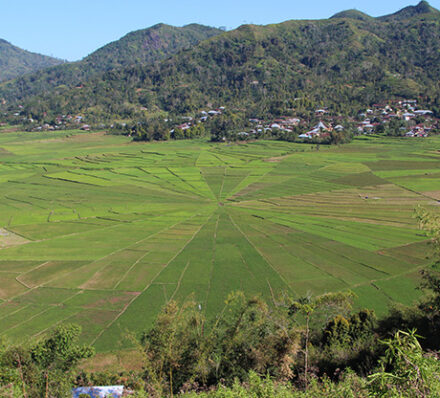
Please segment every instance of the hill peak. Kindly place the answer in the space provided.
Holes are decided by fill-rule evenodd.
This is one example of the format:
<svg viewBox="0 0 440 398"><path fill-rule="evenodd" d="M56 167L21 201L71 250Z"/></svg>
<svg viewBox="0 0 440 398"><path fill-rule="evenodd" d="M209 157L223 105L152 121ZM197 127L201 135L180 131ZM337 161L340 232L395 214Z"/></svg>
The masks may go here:
<svg viewBox="0 0 440 398"><path fill-rule="evenodd" d="M388 21L398 21L410 18L417 16L426 15L440 16L440 11L433 7L426 1L422 0L417 5L413 6L409 6L404 8L400 10L395 13L383 16L378 18L379 20Z"/></svg>
<svg viewBox="0 0 440 398"><path fill-rule="evenodd" d="M330 19L343 18L347 18L365 21L367 20L371 20L372 18L371 16L356 9L351 9L340 12L339 12L332 16Z"/></svg>
<svg viewBox="0 0 440 398"><path fill-rule="evenodd" d="M27 51L16 46L5 40L0 38L0 81L10 80L23 75L41 70L54 65L62 64L65 61L51 57Z"/></svg>

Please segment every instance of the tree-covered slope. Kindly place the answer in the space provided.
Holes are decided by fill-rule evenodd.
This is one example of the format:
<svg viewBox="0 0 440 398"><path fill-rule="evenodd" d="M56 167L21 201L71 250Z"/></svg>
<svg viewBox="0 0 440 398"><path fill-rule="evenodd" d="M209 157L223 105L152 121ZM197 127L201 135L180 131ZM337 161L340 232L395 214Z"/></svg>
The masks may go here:
<svg viewBox="0 0 440 398"><path fill-rule="evenodd" d="M422 1L415 6L408 6L397 12L389 15L383 16L378 18L379 20L388 21L400 21L408 19L416 16L423 17L440 17L440 11L439 11L431 6L429 4L427 1Z"/></svg>
<svg viewBox="0 0 440 398"><path fill-rule="evenodd" d="M216 28L196 24L192 24L181 27L176 27L164 24L158 24L150 28L139 30L130 33L122 38L99 49L84 59L83 62L89 68L96 70L108 70L131 65L151 63L165 58L174 54L183 49L189 48L208 38L223 32Z"/></svg>
<svg viewBox="0 0 440 398"><path fill-rule="evenodd" d="M299 110L314 106L329 106L341 114L356 107L391 98L420 96L435 107L440 105L439 91L440 65L440 19L438 11L422 4L415 8L423 10L404 20L398 18L384 19L334 18L326 20L292 21L266 26L247 25L204 41L154 65L137 65L112 70L87 82L80 90L58 87L46 93L40 91L37 99L29 96L36 84L25 79L4 88L0 93L8 99L24 96L27 112L35 116L45 112L82 112L94 119L117 117L136 117L138 112L146 108L150 111L162 110L179 113L190 112L210 104L235 106L259 114L278 114L292 108Z"/></svg>
<svg viewBox="0 0 440 398"><path fill-rule="evenodd" d="M149 28L132 32L122 38L103 47L78 62L69 63L42 70L36 73L23 77L4 86L2 91L6 99L16 98L20 100L37 95L42 95L58 89L67 89L80 86L97 75L115 68L152 63L156 61L165 59L181 50L192 46L203 40L224 32L219 29L196 24L178 27L163 24L159 24Z"/></svg>
<svg viewBox="0 0 440 398"><path fill-rule="evenodd" d="M332 16L331 19L340 18L349 18L353 19L362 20L364 21L373 19L374 18L358 10L354 9L349 9L351 10L346 10L338 13Z"/></svg>
<svg viewBox="0 0 440 398"><path fill-rule="evenodd" d="M0 81L3 81L15 78L19 76L62 63L62 60L27 51L13 45L5 40L0 39Z"/></svg>

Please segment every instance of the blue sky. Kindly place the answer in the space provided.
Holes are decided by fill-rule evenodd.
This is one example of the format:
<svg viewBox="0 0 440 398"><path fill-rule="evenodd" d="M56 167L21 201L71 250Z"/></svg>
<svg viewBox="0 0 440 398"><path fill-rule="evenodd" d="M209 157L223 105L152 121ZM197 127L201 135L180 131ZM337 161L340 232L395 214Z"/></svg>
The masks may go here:
<svg viewBox="0 0 440 398"><path fill-rule="evenodd" d="M315 19L326 18L341 10L355 8L374 16L388 14L409 5L416 5L418 0L401 1L397 0L333 0L219 0L215 1L197 0L14 0L1 0L1 12L0 37L22 48L72 61L80 59L102 46L121 37L131 31L148 27L160 22L180 26L194 22L214 26L224 26L231 29L245 23L265 24L281 22L290 19ZM440 0L431 0L429 4L440 9Z"/></svg>

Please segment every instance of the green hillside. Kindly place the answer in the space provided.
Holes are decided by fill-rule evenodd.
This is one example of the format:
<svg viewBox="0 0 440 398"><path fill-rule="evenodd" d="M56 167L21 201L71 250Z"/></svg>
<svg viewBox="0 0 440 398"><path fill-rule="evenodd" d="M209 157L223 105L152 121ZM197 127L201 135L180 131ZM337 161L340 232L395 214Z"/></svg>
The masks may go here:
<svg viewBox="0 0 440 398"><path fill-rule="evenodd" d="M4 40L0 39L0 82L18 77L25 74L35 72L42 69L63 63L63 61L58 59L27 51L19 48Z"/></svg>
<svg viewBox="0 0 440 398"><path fill-rule="evenodd" d="M4 96L9 101L16 99L20 101L35 96L48 95L73 88L73 93L77 93L76 87L86 83L95 77L96 81L102 80L101 74L119 67L148 64L164 59L176 53L180 50L188 48L203 40L224 32L221 30L201 25L193 24L182 27L176 27L163 24L159 24L149 28L132 32L122 38L103 47L78 62L69 63L46 69L34 74L20 78L0 88L0 97Z"/></svg>
<svg viewBox="0 0 440 398"><path fill-rule="evenodd" d="M340 18L347 18L360 20L365 21L370 20L370 21L374 18L356 9L349 9L351 10L346 10L338 13L332 16L331 19Z"/></svg>
<svg viewBox="0 0 440 398"><path fill-rule="evenodd" d="M440 12L436 9L429 5L428 1L421 1L418 5L414 6L410 6L406 7L399 11L393 14L387 15L379 18L380 20L387 21L401 21L409 19L415 17L419 16L426 17L440 17Z"/></svg>
<svg viewBox="0 0 440 398"><path fill-rule="evenodd" d="M298 112L313 109L317 106L327 106L334 112L344 114L371 104L396 97L419 98L421 103L428 103L437 113L440 109L439 83L440 71L440 19L438 11L421 3L408 19L394 18L389 19L333 18L327 20L289 21L280 24L264 26L247 25L204 41L192 48L183 51L154 65L139 65L115 69L87 81L80 90L62 86L55 87L42 78L34 81L24 78L3 87L0 94L10 102L17 99L26 103L25 112L36 117L44 112L52 114L83 112L94 120L117 118L137 118L146 107L151 113L159 110L181 114L197 110L209 104L233 106L257 115L284 113L293 108Z"/></svg>
<svg viewBox="0 0 440 398"><path fill-rule="evenodd" d="M216 28L196 24L192 24L181 27L176 27L164 24L158 24L153 27L132 32L120 39L104 46L85 58L83 61L84 67L97 71L104 71L126 66L151 63L161 60L177 53L178 51L189 48L208 38L224 32Z"/></svg>

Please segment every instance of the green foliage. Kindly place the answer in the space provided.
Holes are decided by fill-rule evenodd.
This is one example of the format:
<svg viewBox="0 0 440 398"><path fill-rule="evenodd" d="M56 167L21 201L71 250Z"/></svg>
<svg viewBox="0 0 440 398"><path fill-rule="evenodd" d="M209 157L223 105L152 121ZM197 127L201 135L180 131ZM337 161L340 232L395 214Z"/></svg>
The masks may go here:
<svg viewBox="0 0 440 398"><path fill-rule="evenodd" d="M295 330L288 326L288 320L279 316L261 300L256 298L247 299L243 293L234 293L229 296L221 313L215 322L208 323L205 317L196 307L194 302L188 301L180 308L173 302L169 302L157 319L154 327L142 336L141 341L146 360L145 364L147 383L156 395L178 391L193 384L212 385L224 380L231 382L236 378L246 381L249 370L254 370L262 374L270 374L278 378L290 379L293 375L290 367L294 361L297 348L297 335Z"/></svg>
<svg viewBox="0 0 440 398"><path fill-rule="evenodd" d="M170 137L169 128L167 124L161 119L155 118L157 119L152 119L145 122L139 122L131 127L129 130L133 137L133 140L136 141L168 140Z"/></svg>
<svg viewBox="0 0 440 398"><path fill-rule="evenodd" d="M66 371L74 367L80 359L88 358L94 355L94 350L87 346L82 346L76 345L82 330L78 325L62 325L57 328L46 338L38 343L31 350L31 355L34 362L43 369L49 369L52 367Z"/></svg>
<svg viewBox="0 0 440 398"><path fill-rule="evenodd" d="M56 328L48 335L35 344L29 347L21 346L14 346L0 349L0 386L13 386L14 390L20 390L23 398L56 397L69 397L73 378L73 371L80 360L93 356L94 349L87 346L81 346L77 344L78 339L82 329L75 325L63 325Z"/></svg>
<svg viewBox="0 0 440 398"><path fill-rule="evenodd" d="M0 82L15 78L25 74L35 72L39 70L63 63L63 61L58 59L30 52L17 47L4 40L0 39Z"/></svg>
<svg viewBox="0 0 440 398"><path fill-rule="evenodd" d="M437 214L427 210L419 205L415 210L415 217L419 224L419 228L426 232L427 236L430 238L431 242L434 247L437 257L436 261L440 261L440 216Z"/></svg>
<svg viewBox="0 0 440 398"><path fill-rule="evenodd" d="M211 140L215 142L230 141L234 141L238 139L238 134L248 124L245 113L227 111L218 116L214 117L208 124L208 129L211 134Z"/></svg>
<svg viewBox="0 0 440 398"><path fill-rule="evenodd" d="M338 313L349 310L352 304L352 299L355 295L351 292L339 292L335 293L330 293L315 297L307 296L291 302L289 306L289 315L294 316L301 315L305 317L305 328L303 334L304 373L303 374L305 384L307 387L309 380L309 354L311 334L311 322L313 322L313 315L317 312L325 313L328 318L335 311Z"/></svg>
<svg viewBox="0 0 440 398"><path fill-rule="evenodd" d="M407 128L405 128L405 124L402 120L395 118L394 118L390 120L385 129L385 133L390 136L404 136L407 131ZM381 129L377 128L379 129L378 133L380 133Z"/></svg>
<svg viewBox="0 0 440 398"><path fill-rule="evenodd" d="M201 41L223 32L219 29L197 24L191 24L181 27L176 27L160 23L149 28L135 31L129 33L120 39L108 44L94 52L83 60L81 64L93 71L105 71L137 64L144 64L153 63L173 55L182 50L187 49L197 44Z"/></svg>
<svg viewBox="0 0 440 398"><path fill-rule="evenodd" d="M108 60L102 64L115 68L102 73L89 73L98 62L86 59L83 63L74 64L17 80L1 88L0 95L8 101L7 105L25 102L25 114L41 119L44 111L50 114L84 113L90 120L128 118L135 120L142 113L141 108L146 107L151 112L159 110L180 114L196 111L212 104L223 105L245 111L249 116L270 117L293 112L299 115L312 112L319 106L325 105L335 114L348 115L374 103L401 97L416 97L438 109L439 103L439 57L440 41L438 35L440 19L438 11L424 8L406 18L378 19L344 17L315 21L289 21L281 24L264 26L246 25L203 41L203 35L196 35L200 43L184 51L176 50L189 47L193 42L182 39L182 47L176 46L166 59L162 58L168 35L166 28L158 28L158 33L145 33L149 42L158 42L159 51L151 57L163 60L153 65L144 63L148 57L132 64L127 60L122 44L112 44L96 53L96 58ZM120 52L123 61L109 61ZM71 86L78 81L85 83L79 89ZM133 33L133 40L137 43L138 33ZM217 33L211 31L205 38Z"/></svg>
<svg viewBox="0 0 440 398"><path fill-rule="evenodd" d="M324 330L324 336L323 341L324 345L331 345L335 344L348 345L353 345L358 340L365 337L370 336L374 328L375 317L374 312L367 310L363 310L355 314L352 314L348 319L341 315L338 315L328 322Z"/></svg>
<svg viewBox="0 0 440 398"><path fill-rule="evenodd" d="M135 65L151 64L175 54L179 51L195 45L201 41L221 33L221 30L197 24L193 24L182 27L175 27L163 24L159 24L149 28L132 32L122 38L103 47L78 62L68 63L43 70L37 73L23 76L5 86L6 91L19 96L20 103L25 99L31 97L26 106L26 115L37 120L43 120L43 113L58 114L62 109L69 113L73 111L68 103L70 101L76 102L86 91L93 90L93 97L82 103L82 107L93 108L89 110L89 121L102 120L111 115L127 116L136 111L131 104L135 102L142 106L150 107L153 103L151 93L143 92L131 92L121 103L117 100L129 93L124 87L128 82L121 82L114 86L109 82L118 75L111 71ZM45 103L39 102L35 96L39 96L50 91L54 96ZM47 67L61 62L46 63ZM145 74L141 73L136 78L144 78ZM103 76L103 72L108 72L109 76ZM9 102L13 98L6 95ZM137 110L138 114L142 115L142 111ZM62 98L61 103L56 102ZM15 76L22 74L17 72Z"/></svg>
<svg viewBox="0 0 440 398"><path fill-rule="evenodd" d="M370 389L377 397L436 397L440 395L440 364L438 360L435 356L424 353L417 339L415 331L406 332L400 331L395 334L394 338L384 342L387 348L385 354L380 362L380 371L370 376Z"/></svg>
<svg viewBox="0 0 440 398"><path fill-rule="evenodd" d="M248 383L241 384L238 380L230 387L221 386L216 390L204 393L193 393L183 394L182 397L189 398L289 398L325 398L329 397L340 398L365 398L369 396L367 391L364 388L366 382L350 373L346 374L341 382L337 384L325 379L320 382L313 380L306 391L295 389L290 385L276 382L269 378L263 378L251 371Z"/></svg>

